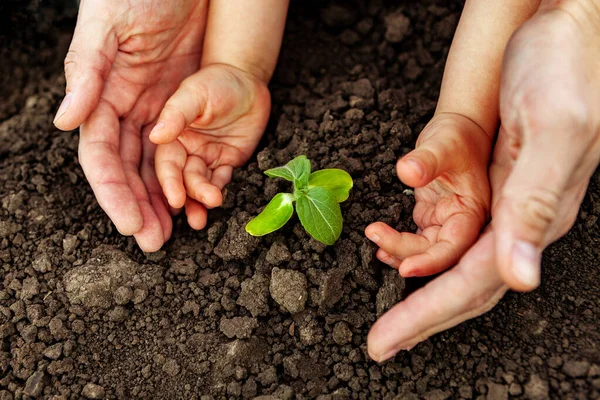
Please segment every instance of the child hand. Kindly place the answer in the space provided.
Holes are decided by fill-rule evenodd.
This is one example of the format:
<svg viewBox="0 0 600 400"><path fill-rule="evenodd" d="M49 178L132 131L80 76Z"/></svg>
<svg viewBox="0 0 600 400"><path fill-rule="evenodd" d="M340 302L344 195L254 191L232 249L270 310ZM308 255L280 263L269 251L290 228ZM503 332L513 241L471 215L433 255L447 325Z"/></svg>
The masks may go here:
<svg viewBox="0 0 600 400"><path fill-rule="evenodd" d="M204 229L207 219L207 209L220 206L222 202L221 190L231 179L233 169L245 163L253 153L265 129L270 113L270 95L265 82L242 70L225 64L206 65L182 82L179 88L167 102L150 136L151 141L158 144L155 157L155 168L159 182L170 206L177 209L185 206L189 224L194 229Z"/></svg>
<svg viewBox="0 0 600 400"><path fill-rule="evenodd" d="M425 128L418 139L416 149L398 161L397 172L400 179L406 184L415 188L416 204L412 216L419 229L416 234L405 232L398 232L382 222L372 224L365 230L366 236L380 246L377 256L381 261L399 270L403 277L424 276L440 272L454 265L475 242L490 215L490 190L487 172L491 149L491 139L475 122L459 114L441 113L436 115Z"/></svg>

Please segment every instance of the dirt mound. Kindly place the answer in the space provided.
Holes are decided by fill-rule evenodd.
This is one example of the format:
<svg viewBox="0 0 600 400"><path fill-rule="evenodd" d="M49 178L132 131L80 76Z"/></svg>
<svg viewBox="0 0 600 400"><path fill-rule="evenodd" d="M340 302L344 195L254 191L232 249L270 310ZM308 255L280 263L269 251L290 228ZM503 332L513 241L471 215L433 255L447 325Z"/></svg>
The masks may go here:
<svg viewBox="0 0 600 400"><path fill-rule="evenodd" d="M414 230L411 215L413 202L395 176L394 162L409 149L434 110L445 59L460 10L459 2L427 1L389 4L378 1L295 2L292 7L279 66L272 85L273 107L271 122L255 158L234 173L233 182L226 188L224 208L210 212L209 230L194 233L179 217L172 239L160 253L142 254L132 239L120 236L97 204L77 162L77 132L56 132L51 123L63 91L61 60L74 22L72 11L45 11L44 40L27 44L28 34L16 32L0 63L5 95L0 104L0 399L152 398L157 399L345 399L548 398L600 398L600 285L597 277L600 254L600 175L594 177L574 230L545 253L543 285L528 295L509 294L492 312L430 339L380 366L366 355L366 336L377 316L424 282L417 280L404 281L374 258L374 249L362 233L367 224L379 219L401 230ZM305 153L316 168L345 168L354 178L354 189L342 207L345 223L341 240L328 248L309 238L295 217L280 231L259 239L246 236L242 226L279 190L287 189L286 183L265 178L262 171Z"/></svg>

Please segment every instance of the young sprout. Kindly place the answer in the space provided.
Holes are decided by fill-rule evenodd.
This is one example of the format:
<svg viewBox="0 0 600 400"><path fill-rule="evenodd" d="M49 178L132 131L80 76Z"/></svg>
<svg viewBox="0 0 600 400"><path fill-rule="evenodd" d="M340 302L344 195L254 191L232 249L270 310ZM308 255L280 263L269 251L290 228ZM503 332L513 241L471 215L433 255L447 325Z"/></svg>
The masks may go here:
<svg viewBox="0 0 600 400"><path fill-rule="evenodd" d="M295 158L284 166L266 170L265 174L271 178L279 177L294 183L294 193L277 193L262 212L246 225L246 231L253 236L261 236L275 231L282 227L292 216L294 209L294 202L296 202L296 211L302 225L309 234L317 240L327 245L333 245L341 234L343 221L339 204L347 199L353 184L351 176L345 171L338 169L325 169L311 173L310 161L303 155Z"/></svg>

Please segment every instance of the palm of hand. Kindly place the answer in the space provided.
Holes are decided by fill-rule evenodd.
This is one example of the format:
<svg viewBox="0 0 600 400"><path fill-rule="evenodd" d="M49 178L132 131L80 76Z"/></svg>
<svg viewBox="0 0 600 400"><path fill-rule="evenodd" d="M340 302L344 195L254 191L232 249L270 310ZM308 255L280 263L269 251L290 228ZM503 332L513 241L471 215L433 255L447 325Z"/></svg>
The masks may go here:
<svg viewBox="0 0 600 400"><path fill-rule="evenodd" d="M67 82L74 82L73 107L89 108L91 112L82 125L79 152L79 160L101 207L105 210L120 232L134 235L141 248L148 251L157 250L170 237L172 226L171 215L157 180L153 165L155 147L148 139L148 133L169 96L173 93L184 78L199 68L206 17L206 3L199 0L181 1L177 8L170 2L147 0L132 5L128 2L90 2L83 4L73 42L65 63ZM87 44L83 34L78 34L77 28L99 36L102 42ZM95 18L98 14L123 16L111 19L112 26L104 26ZM58 127L70 129L77 125L77 118L67 116L72 120L57 122ZM95 107L94 96L98 99Z"/></svg>
<svg viewBox="0 0 600 400"><path fill-rule="evenodd" d="M476 240L489 216L490 192L487 175L487 167L491 146L489 137L471 120L455 114L437 114L421 134L416 149L398 162L398 176L406 183L415 187L416 204L413 213L414 220L419 228L417 234L396 231L382 223L373 224L367 230L367 237L374 230L381 230L378 257L383 261L398 269L403 276L422 276L434 274L453 266ZM416 159L423 172L419 173L411 161Z"/></svg>

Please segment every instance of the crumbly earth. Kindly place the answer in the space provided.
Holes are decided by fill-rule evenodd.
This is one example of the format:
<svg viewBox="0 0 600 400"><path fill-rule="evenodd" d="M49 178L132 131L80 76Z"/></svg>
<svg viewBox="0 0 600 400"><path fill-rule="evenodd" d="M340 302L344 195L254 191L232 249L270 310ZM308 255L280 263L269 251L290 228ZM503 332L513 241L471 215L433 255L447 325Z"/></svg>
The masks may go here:
<svg viewBox="0 0 600 400"><path fill-rule="evenodd" d="M424 282L417 280L402 281L374 258L373 249L362 233L371 221L382 220L401 230L412 230L412 200L394 175L394 161L414 145L414 140L434 110L445 59L462 4L429 0L418 2L346 1L332 2L298 1L292 5L280 63L272 85L274 107L270 125L254 159L238 170L226 190L224 207L211 212L209 229L195 233L178 217L172 240L159 253L143 254L131 238L121 237L98 206L77 162L77 132L58 132L51 123L64 89L60 63L67 49L76 11L71 7L23 8L11 0L1 6L0 190L0 400L38 398L55 399L233 399L237 398L288 399L491 399L600 398L600 288L597 269L600 256L600 175L595 174L573 231L545 252L542 287L530 294L508 294L492 312L436 336L380 366L366 356L366 334L378 315ZM326 248L308 237L294 218L279 232L257 239L246 236L242 227L279 190L289 189L284 181L266 179L262 171L305 153L315 168L336 167L347 169L356 185L342 208L346 220L341 241ZM279 288L289 287L286 276L306 283L306 300L288 306L299 312L292 315L271 297L273 268L295 273L277 274Z"/></svg>

